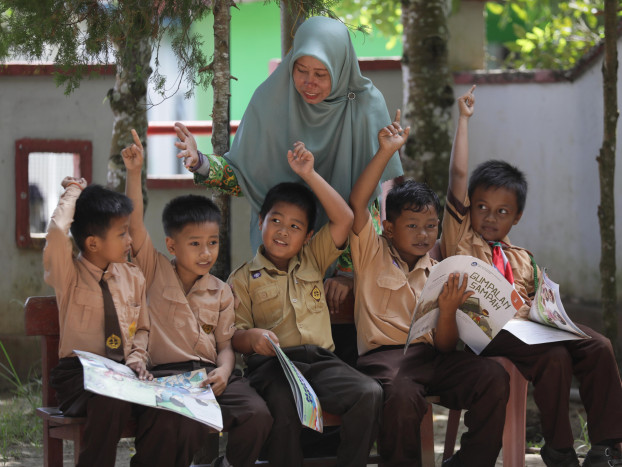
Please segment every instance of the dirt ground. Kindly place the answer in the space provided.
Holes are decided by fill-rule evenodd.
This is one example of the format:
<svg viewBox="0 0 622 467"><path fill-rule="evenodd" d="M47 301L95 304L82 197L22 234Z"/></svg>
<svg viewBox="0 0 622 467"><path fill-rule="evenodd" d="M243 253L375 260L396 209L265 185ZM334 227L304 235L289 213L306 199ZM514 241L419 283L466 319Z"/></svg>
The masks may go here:
<svg viewBox="0 0 622 467"><path fill-rule="evenodd" d="M23 448L21 459L0 459L0 467L43 467L42 448ZM448 411L442 407L434 405L434 420L436 463L437 467L441 465L444 437ZM537 409L530 395L528 399L527 420L527 437L533 436L535 443L538 439L539 422ZM133 452L133 439L124 439L119 443L116 467L129 467L130 459ZM576 440L580 437L581 428L579 415L585 419L585 413L581 404L575 400L571 404L570 416ZM545 467L540 457L538 448L528 448L525 457L525 466L530 467ZM66 443L64 451L64 467L72 466L73 452L72 443ZM501 453L495 466L503 466ZM460 433L459 431L457 443L459 443ZM464 430L462 423L460 430Z"/></svg>

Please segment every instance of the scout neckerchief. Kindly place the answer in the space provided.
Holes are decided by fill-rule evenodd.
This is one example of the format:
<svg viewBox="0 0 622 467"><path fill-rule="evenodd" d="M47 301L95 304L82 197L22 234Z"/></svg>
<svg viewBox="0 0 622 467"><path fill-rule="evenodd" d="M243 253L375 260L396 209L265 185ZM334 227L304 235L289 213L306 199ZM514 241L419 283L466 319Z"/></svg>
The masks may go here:
<svg viewBox="0 0 622 467"><path fill-rule="evenodd" d="M514 284L514 279L512 270L509 262L502 247L504 245L506 245L502 242L495 242L489 241L488 243L492 249L492 261L494 266L503 274L510 284Z"/></svg>
<svg viewBox="0 0 622 467"><path fill-rule="evenodd" d="M105 323L105 343L106 357L121 363L124 359L123 343L121 331L115 306L107 283L104 279L104 275L103 274L99 283L102 291L104 307Z"/></svg>

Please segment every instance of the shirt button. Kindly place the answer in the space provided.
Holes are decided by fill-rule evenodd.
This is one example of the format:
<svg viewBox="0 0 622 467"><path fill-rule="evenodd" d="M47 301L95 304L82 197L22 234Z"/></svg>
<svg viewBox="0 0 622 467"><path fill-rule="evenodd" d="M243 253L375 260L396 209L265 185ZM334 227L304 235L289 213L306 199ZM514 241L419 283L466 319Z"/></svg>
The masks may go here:
<svg viewBox="0 0 622 467"><path fill-rule="evenodd" d="M292 303L297 303L297 299L295 297L293 300L292 298Z"/></svg>

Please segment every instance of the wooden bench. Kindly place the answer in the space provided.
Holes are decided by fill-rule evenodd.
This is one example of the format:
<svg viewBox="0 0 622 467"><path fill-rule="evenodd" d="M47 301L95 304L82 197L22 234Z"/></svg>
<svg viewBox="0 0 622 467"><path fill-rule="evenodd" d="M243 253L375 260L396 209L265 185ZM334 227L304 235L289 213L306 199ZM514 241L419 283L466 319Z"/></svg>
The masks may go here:
<svg viewBox="0 0 622 467"><path fill-rule="evenodd" d="M74 441L74 460L77 464L86 419L79 417L66 417L61 414L57 406L56 394L49 382L50 372L58 363L59 329L58 312L55 296L28 297L24 307L26 336L40 336L42 367L42 407L37 409L37 414L43 421L44 467L63 467L63 440ZM431 396L427 398L429 405L421 425L422 462L424 467L434 467L434 448L432 403L438 402L438 397ZM330 318L333 322L341 324L353 324L352 304L346 304L340 313ZM306 458L304 466L327 467L336 466L336 458ZM207 457L216 458L218 451L218 436L216 432L206 441ZM337 426L341 424L340 416L324 412L324 426ZM135 437L135 421L131 420L125 428L122 437ZM368 463L376 464L381 460L377 454L369 454ZM267 461L258 461L256 465L270 466Z"/></svg>

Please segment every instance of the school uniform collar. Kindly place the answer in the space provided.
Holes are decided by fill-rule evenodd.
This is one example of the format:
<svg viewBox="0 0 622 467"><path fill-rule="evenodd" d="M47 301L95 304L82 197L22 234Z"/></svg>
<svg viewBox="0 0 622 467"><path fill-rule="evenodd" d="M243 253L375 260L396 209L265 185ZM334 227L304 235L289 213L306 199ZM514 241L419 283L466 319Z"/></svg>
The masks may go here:
<svg viewBox="0 0 622 467"><path fill-rule="evenodd" d="M384 235L381 235L381 239L386 242L389 248L389 252L393 260L393 264L399 268L407 276L415 271L419 269L424 269L428 276L431 268L435 263L433 259L430 256L428 251L424 256L419 258L412 271L410 271L408 265L401 257L398 252L392 244L390 240Z"/></svg>
<svg viewBox="0 0 622 467"><path fill-rule="evenodd" d="M110 263L108 267L105 271L95 265L87 259L80 253L77 258L85 267L94 280L99 283L99 282L105 274L106 281L112 278L118 278L120 275L117 263Z"/></svg>
<svg viewBox="0 0 622 467"><path fill-rule="evenodd" d="M255 256L249 264L249 269L251 273L262 270L262 269L269 273L288 274L292 272L296 267L300 265L300 252L294 257L289 260L287 271L283 271L277 268L264 254L265 250L264 245L260 245Z"/></svg>
<svg viewBox="0 0 622 467"><path fill-rule="evenodd" d="M194 291L198 291L213 290L211 291L219 290L219 279L214 276L210 273L208 273L196 280L190 289L188 295ZM179 282L183 291L183 286L179 277L176 270L176 258L171 259L171 263L175 271L175 274Z"/></svg>

